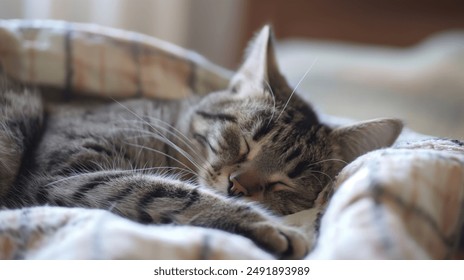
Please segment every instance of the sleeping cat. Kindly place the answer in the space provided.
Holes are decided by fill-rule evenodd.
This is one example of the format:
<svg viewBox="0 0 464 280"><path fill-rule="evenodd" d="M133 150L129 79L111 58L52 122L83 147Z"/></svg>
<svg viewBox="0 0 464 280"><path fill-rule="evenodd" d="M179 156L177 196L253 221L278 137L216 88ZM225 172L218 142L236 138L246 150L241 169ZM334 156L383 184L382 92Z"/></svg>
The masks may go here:
<svg viewBox="0 0 464 280"><path fill-rule="evenodd" d="M278 217L311 208L323 208L333 179L344 165L363 153L393 144L403 126L398 120L384 119L356 124L347 127L331 128L321 122L312 107L295 94L277 68L271 31L266 25L251 43L244 62L231 81L229 88L205 96L173 101L138 99L108 104L62 105L44 109L39 94L10 84L4 79L0 88L0 206L11 208L39 205L52 205L70 207L102 208L136 221L147 224L157 223L184 224L220 229L248 237L261 247L280 258L302 258L311 246L306 237L298 230L281 224Z"/></svg>

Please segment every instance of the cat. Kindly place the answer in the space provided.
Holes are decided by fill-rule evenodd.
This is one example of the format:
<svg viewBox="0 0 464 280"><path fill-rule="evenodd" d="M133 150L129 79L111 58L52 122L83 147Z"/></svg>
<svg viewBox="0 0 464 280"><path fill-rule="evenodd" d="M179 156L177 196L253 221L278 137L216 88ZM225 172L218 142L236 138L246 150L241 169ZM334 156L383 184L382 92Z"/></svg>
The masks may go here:
<svg viewBox="0 0 464 280"><path fill-rule="evenodd" d="M279 70L275 59L272 29L266 25L250 43L243 63L232 78L228 88L202 97L198 96L175 101L140 99L111 102L107 104L72 104L46 107L37 92L8 82L4 77L0 89L0 206L11 208L40 205L95 208L106 209L129 219L146 224L186 224L219 229L248 237L261 247L279 258L303 258L312 245L300 230L282 224L279 217L311 208L323 208L330 194L330 183L345 164L368 151L392 145L402 129L402 123L395 119L379 119L336 128L323 124L314 109L293 91Z"/></svg>

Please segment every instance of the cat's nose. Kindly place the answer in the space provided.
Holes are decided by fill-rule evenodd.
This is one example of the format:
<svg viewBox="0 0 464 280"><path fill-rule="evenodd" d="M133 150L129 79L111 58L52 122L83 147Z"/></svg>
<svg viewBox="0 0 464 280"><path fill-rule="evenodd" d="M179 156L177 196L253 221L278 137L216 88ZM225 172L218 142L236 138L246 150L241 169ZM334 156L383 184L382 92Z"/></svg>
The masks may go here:
<svg viewBox="0 0 464 280"><path fill-rule="evenodd" d="M245 195L246 197L249 193L247 189L248 188L246 188L240 184L240 182L236 179L238 178L231 177L230 179L230 183L229 194L235 196L240 196Z"/></svg>
<svg viewBox="0 0 464 280"><path fill-rule="evenodd" d="M256 172L252 170L246 170L248 171L237 172L232 174L229 179L231 184L230 183L229 194L235 196L239 196L243 195L258 201L262 197L263 187L262 180Z"/></svg>

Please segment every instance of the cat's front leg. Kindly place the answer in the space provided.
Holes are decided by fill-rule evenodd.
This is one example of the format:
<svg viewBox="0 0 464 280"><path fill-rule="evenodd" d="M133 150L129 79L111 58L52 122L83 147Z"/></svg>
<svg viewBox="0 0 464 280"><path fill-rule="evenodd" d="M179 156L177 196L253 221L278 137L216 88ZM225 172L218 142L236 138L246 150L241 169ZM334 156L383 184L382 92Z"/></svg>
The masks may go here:
<svg viewBox="0 0 464 280"><path fill-rule="evenodd" d="M202 201L197 204L192 206L193 213L200 213L192 216L188 212L186 216L189 224L220 229L245 236L251 239L260 247L275 254L278 258L289 259L298 259L303 257L308 253L309 245L309 239L296 229L285 225L275 217L262 210L260 207L255 204L223 197L202 189L197 189L202 191Z"/></svg>
<svg viewBox="0 0 464 280"><path fill-rule="evenodd" d="M142 223L165 223L186 224L218 229L242 235L249 238L262 248L274 254L279 258L287 258L296 259L304 257L308 250L309 245L305 236L296 229L283 225L276 219L253 204L221 196L207 189L182 182L153 175L131 173L123 171L112 171L110 172L97 172L75 176L69 179L59 180L42 189L41 199L53 204L107 209L120 215Z"/></svg>

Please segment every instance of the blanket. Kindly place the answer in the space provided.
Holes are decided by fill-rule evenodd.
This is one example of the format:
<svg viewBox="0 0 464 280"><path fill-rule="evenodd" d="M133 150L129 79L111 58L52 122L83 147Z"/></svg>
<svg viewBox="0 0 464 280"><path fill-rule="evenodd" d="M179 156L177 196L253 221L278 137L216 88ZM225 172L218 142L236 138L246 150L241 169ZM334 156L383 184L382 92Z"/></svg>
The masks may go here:
<svg viewBox="0 0 464 280"><path fill-rule="evenodd" d="M462 226L464 191L464 144L460 141L426 137L409 132L401 136L393 147L372 152L360 157L345 167L334 182L335 191L320 222L319 232L313 231L317 216L313 208L284 217L284 222L301 228L315 244L307 259L435 259L454 258ZM57 88L64 99L82 96L121 98L140 96L155 98L184 98L192 94L203 94L226 87L231 72L214 65L193 52L144 35L92 25L53 21L0 20L0 69L12 77L27 84ZM12 210L0 209L0 259L268 259L273 258L244 237L216 230L190 226L142 225L125 219L103 210L42 206Z"/></svg>

